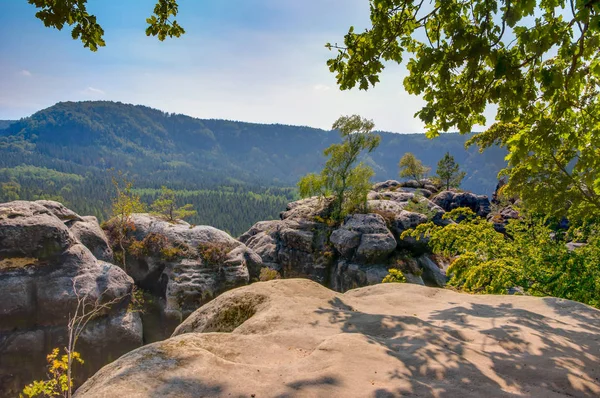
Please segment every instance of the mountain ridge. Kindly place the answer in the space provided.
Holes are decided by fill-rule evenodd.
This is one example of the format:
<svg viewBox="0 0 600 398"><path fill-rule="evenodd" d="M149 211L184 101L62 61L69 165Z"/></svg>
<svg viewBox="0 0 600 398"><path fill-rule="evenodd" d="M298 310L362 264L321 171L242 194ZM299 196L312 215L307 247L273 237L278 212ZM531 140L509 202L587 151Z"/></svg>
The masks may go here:
<svg viewBox="0 0 600 398"><path fill-rule="evenodd" d="M47 198L64 201L77 211L106 218L110 207L110 170L122 171L135 181L135 186L146 191L148 201L163 184L182 192L212 191L212 201L223 200L235 201L235 195L219 200L215 193L222 191L268 196L271 204L254 218L250 207L244 217L247 222L276 217L294 197L290 188L306 173L320 171L325 161L321 151L340 139L337 132L304 126L252 123L215 119L199 119L184 115L165 112L145 106L108 101L86 101L82 102L61 102L15 122L0 131L0 183L15 182L21 186L21 198L29 200ZM423 134L378 133L382 138L380 147L361 160L373 167L376 181L397 178L399 160L405 152L412 152L433 170L445 152L449 151L467 173L462 188L479 193L491 194L496 184L497 173L504 165L505 152L497 147L480 154L475 148L463 149L468 136L449 133L432 140L427 139ZM214 218L199 218L192 222L215 222ZM218 224L214 226L232 231L231 226ZM194 205L203 205L198 199L191 198ZM0 193L0 200L7 200L7 193Z"/></svg>

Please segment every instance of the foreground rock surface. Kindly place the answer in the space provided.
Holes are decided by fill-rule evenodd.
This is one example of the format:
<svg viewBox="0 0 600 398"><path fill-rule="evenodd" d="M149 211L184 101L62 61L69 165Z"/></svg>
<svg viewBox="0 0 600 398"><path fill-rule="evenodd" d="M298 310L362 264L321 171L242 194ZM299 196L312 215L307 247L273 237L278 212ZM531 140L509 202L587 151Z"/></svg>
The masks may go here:
<svg viewBox="0 0 600 398"><path fill-rule="evenodd" d="M142 344L142 328L140 316L127 310L134 281L117 266L98 260L77 236L83 236L97 248L102 248L102 241L107 241L95 220L83 218L56 202L44 201L34 202L16 201L0 204L0 397L16 397L27 383L46 377L46 356L56 347L64 347L67 343L67 323L77 307L77 298L74 288L91 303L102 296L102 302L115 301L114 305L91 321L81 335L77 348L86 362L77 372L76 385L80 383L107 363ZM75 234L69 229L76 224L84 224L80 235ZM101 253L110 254L100 249Z"/></svg>
<svg viewBox="0 0 600 398"><path fill-rule="evenodd" d="M170 339L137 349L102 369L77 391L76 397L301 397L500 397L507 396L562 397L597 397L600 393L600 312L581 304L559 299L510 296L477 296L407 284L382 284L349 291L344 294L336 293L308 280L291 279L259 283L227 292L195 312L181 325Z"/></svg>

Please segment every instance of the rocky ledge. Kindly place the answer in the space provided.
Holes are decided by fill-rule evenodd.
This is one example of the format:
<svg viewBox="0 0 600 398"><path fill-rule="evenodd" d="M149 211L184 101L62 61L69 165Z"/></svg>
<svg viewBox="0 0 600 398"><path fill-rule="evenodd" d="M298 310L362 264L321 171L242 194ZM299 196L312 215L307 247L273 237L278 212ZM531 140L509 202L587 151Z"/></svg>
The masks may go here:
<svg viewBox="0 0 600 398"><path fill-rule="evenodd" d="M443 219L444 213L458 207L468 207L484 218L491 212L488 197L465 192L446 191L437 192L436 187L428 181L418 185L415 181L401 182L390 180L375 184L368 194L368 214L349 214L340 225L329 223L330 201L315 197L301 200L289 204L278 220L259 222L238 239L260 256L264 265L280 273L283 278L306 277L340 292L355 288L380 283L391 268L401 269L408 282L440 287L445 286L447 279L445 271L449 262L431 255L424 239L420 241L400 236L405 231L430 221L443 226L451 222Z"/></svg>
<svg viewBox="0 0 600 398"><path fill-rule="evenodd" d="M76 396L89 398L132 397L289 397L301 396L378 397L416 396L429 397L500 397L507 396L564 397L596 397L600 395L600 312L582 304L560 299L517 296L478 296L408 284L383 284L352 290L341 295L309 280L290 279L259 283L229 291L193 313L176 331L170 339L135 350L102 369L77 391Z"/></svg>
<svg viewBox="0 0 600 398"><path fill-rule="evenodd" d="M14 201L0 205L0 397L15 397L27 383L46 377L46 356L56 347L64 347L67 343L67 323L77 307L78 298L74 291L76 289L80 297L87 297L87 302L113 302L112 306L90 321L80 338L77 348L86 362L77 372L76 385L80 383L105 364L125 353L142 345L142 326L139 314L128 310L134 281L117 266L100 259L112 259L112 253L95 217L83 218L57 202L45 201L30 202Z"/></svg>

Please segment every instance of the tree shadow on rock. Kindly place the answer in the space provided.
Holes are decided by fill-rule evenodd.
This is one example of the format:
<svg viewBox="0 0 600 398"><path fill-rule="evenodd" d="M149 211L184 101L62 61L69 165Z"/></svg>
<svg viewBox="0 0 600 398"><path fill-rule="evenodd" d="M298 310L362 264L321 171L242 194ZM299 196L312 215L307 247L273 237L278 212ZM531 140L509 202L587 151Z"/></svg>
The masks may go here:
<svg viewBox="0 0 600 398"><path fill-rule="evenodd" d="M405 386L391 389L381 388L374 395L380 397L402 396L445 397L513 396L517 394L559 396L595 396L600 387L597 380L600 376L599 333L575 330L569 324L545 317L533 312L506 305L493 306L477 304L465 307L461 306L435 312L425 320L412 316L397 316L359 312L337 298L329 302L330 307L317 309L317 313L326 314L330 323L339 326L342 332L362 334L369 343L384 347L388 355L398 361L398 367L388 375L389 382Z"/></svg>

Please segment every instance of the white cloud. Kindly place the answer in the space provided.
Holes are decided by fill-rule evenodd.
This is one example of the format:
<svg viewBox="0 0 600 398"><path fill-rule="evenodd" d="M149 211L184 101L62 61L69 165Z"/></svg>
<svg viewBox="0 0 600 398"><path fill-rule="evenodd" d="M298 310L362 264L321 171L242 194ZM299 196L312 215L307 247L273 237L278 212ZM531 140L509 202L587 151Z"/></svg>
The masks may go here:
<svg viewBox="0 0 600 398"><path fill-rule="evenodd" d="M32 76L32 73L28 70L24 69L19 72L19 73L21 76L30 77Z"/></svg>
<svg viewBox="0 0 600 398"><path fill-rule="evenodd" d="M84 91L85 94L103 95L107 94L102 90L97 88L91 87L87 87Z"/></svg>
<svg viewBox="0 0 600 398"><path fill-rule="evenodd" d="M313 87L313 89L316 91L321 91L319 92L328 91L332 88L329 86L321 84L318 84Z"/></svg>

